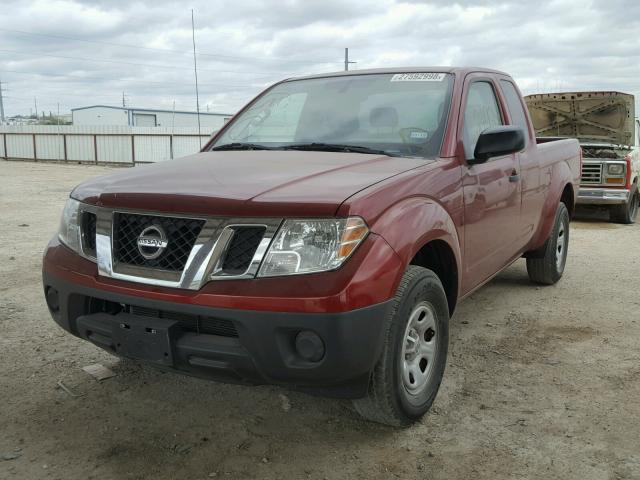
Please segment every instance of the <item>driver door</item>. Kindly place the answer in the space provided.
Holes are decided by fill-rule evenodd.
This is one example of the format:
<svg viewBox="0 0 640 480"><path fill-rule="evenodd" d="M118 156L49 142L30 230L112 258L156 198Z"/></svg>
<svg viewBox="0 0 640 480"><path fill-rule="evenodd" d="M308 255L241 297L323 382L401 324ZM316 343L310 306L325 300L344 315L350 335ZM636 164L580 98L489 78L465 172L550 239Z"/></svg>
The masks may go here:
<svg viewBox="0 0 640 480"><path fill-rule="evenodd" d="M510 154L492 158L483 163L471 165L467 163L463 170L465 261L467 284L465 290L468 290L483 282L501 269L515 256L517 249L515 245L519 233L521 200L518 155ZM476 78L471 77L466 85L466 99L462 113L462 137L465 159L472 159L478 138L484 130L505 124L505 116L496 93L497 89L492 79L484 77Z"/></svg>

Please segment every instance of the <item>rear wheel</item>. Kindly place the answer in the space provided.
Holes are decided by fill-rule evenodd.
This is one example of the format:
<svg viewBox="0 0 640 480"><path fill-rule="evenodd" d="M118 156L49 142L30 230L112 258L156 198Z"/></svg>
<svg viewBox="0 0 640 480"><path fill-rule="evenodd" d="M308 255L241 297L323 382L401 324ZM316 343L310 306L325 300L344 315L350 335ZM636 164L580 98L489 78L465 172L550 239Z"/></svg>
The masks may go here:
<svg viewBox="0 0 640 480"><path fill-rule="evenodd" d="M388 322L383 352L372 373L367 394L364 398L355 400L353 405L361 415L369 420L393 426L405 426L421 418L430 408L437 394L443 375L446 363L448 344L448 328L449 312L445 293L439 278L431 270L411 265L406 271L394 299L395 305Z"/></svg>
<svg viewBox="0 0 640 480"><path fill-rule="evenodd" d="M625 204L615 206L610 209L610 219L616 223L629 224L635 223L637 217L640 200L640 196L638 192L637 184L634 184L630 194L629 201Z"/></svg>
<svg viewBox="0 0 640 480"><path fill-rule="evenodd" d="M557 210L554 225L549 237L542 248L537 254L527 258L527 269L530 280L536 283L547 285L555 284L563 275L567 257L569 240L569 227L570 219L568 211L564 203L560 203Z"/></svg>

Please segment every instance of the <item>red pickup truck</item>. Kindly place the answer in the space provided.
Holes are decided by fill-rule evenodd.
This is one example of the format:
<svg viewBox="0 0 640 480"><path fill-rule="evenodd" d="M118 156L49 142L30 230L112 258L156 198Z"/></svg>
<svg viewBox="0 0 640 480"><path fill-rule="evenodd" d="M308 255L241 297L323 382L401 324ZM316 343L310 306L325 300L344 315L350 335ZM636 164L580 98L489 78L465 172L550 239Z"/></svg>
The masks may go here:
<svg viewBox="0 0 640 480"><path fill-rule="evenodd" d="M525 256L531 281L551 285L562 277L567 254L570 221L579 184L581 153L576 139L536 139L520 92L509 75L492 70L464 68L412 68L345 72L285 80L267 89L236 115L197 155L136 168L84 182L73 190L62 215L60 230L46 248L43 267L44 294L52 317L62 328L115 354L198 376L250 384L267 383L354 400L356 410L368 419L392 425L406 425L420 418L433 403L446 367L449 320L459 302L517 259Z"/></svg>

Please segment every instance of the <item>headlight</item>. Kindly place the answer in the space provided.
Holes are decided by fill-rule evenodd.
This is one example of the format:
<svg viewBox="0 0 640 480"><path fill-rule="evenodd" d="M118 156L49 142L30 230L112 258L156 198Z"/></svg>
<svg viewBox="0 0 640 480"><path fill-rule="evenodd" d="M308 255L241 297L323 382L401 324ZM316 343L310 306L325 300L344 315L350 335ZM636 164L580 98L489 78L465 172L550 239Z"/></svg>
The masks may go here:
<svg viewBox="0 0 640 480"><path fill-rule="evenodd" d="M622 164L609 164L607 168L607 173L611 175L620 175L624 174L625 168L626 167Z"/></svg>
<svg viewBox="0 0 640 480"><path fill-rule="evenodd" d="M262 277L301 274L333 270L341 266L368 234L368 227L360 217L351 217L342 219L300 220L286 220L281 227L266 254L258 275Z"/></svg>
<svg viewBox="0 0 640 480"><path fill-rule="evenodd" d="M60 223L59 233L58 235L61 242L71 249L79 253L81 252L80 241L79 213L80 203L76 200L69 198L65 206Z"/></svg>

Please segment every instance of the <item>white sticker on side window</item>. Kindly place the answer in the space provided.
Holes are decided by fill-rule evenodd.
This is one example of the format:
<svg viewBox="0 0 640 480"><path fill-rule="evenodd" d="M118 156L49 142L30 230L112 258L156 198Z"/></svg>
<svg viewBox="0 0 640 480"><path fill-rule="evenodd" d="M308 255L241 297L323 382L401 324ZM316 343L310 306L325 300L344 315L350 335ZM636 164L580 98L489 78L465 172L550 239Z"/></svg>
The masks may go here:
<svg viewBox="0 0 640 480"><path fill-rule="evenodd" d="M436 82L443 81L446 75L447 74L442 73L428 72L423 72L421 73L407 73L397 74L393 75L390 81L393 82L411 82L415 81L424 82Z"/></svg>

